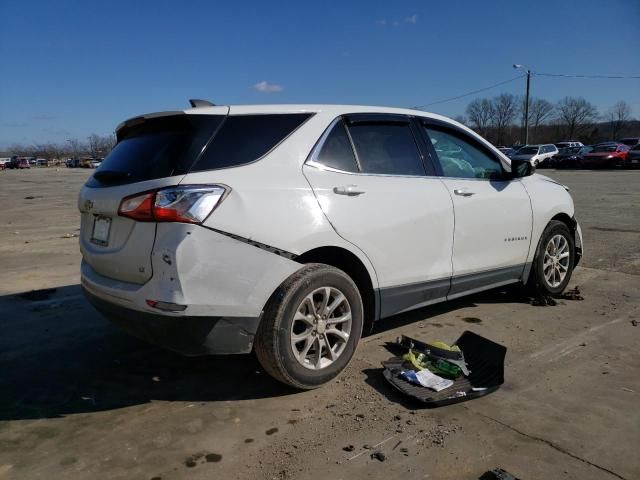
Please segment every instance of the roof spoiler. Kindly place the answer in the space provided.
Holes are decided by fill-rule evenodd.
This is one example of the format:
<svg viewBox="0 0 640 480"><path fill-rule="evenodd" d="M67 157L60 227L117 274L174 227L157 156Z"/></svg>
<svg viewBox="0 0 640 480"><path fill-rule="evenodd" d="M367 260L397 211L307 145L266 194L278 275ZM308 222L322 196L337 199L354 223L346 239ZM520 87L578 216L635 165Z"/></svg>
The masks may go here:
<svg viewBox="0 0 640 480"><path fill-rule="evenodd" d="M215 106L216 105L206 100L198 99L189 99L189 102L192 108L207 107Z"/></svg>

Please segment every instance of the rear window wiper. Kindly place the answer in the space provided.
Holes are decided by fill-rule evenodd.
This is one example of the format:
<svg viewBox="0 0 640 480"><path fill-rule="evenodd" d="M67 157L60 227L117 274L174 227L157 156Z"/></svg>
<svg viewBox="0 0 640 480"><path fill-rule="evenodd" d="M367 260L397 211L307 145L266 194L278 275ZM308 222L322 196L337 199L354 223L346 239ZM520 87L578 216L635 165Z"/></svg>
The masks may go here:
<svg viewBox="0 0 640 480"><path fill-rule="evenodd" d="M99 170L94 173L94 178L99 181L104 182L110 182L122 180L127 178L131 176L131 172L112 170Z"/></svg>

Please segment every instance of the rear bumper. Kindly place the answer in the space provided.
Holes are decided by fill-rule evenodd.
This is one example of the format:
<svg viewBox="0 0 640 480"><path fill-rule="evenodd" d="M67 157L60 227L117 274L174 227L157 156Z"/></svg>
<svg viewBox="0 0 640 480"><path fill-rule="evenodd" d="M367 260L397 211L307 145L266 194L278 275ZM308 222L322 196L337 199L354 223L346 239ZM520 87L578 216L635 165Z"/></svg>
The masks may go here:
<svg viewBox="0 0 640 480"><path fill-rule="evenodd" d="M138 311L105 300L89 292L83 285L83 292L90 303L110 321L132 335L156 345L189 356L216 354L234 354L251 352L255 335L259 324L259 317L174 316Z"/></svg>
<svg viewBox="0 0 640 480"><path fill-rule="evenodd" d="M88 299L104 316L131 334L163 347L188 355L247 353L251 351L254 337L264 306L271 295L284 280L301 267L300 263L196 225L167 223L158 225L152 257L153 275L145 284L139 284L120 281L101 274L83 259L81 267L81 285ZM167 302L185 307L180 311L166 311L151 307L146 301Z"/></svg>

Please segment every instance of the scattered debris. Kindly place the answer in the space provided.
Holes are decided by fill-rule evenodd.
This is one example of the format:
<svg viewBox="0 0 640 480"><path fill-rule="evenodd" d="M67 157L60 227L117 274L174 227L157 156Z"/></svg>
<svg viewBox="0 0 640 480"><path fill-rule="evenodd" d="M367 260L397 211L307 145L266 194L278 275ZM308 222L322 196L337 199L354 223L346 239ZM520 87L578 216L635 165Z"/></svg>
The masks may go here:
<svg viewBox="0 0 640 480"><path fill-rule="evenodd" d="M638 325L638 321L634 319L632 320L631 321L632 326L634 326L634 327Z"/></svg>
<svg viewBox="0 0 640 480"><path fill-rule="evenodd" d="M578 285L572 289L564 292L556 297L559 298L567 300L576 300L580 301L584 300L584 298L581 294L581 292Z"/></svg>
<svg viewBox="0 0 640 480"><path fill-rule="evenodd" d="M501 468L497 468L490 471L485 472L478 480L520 480L505 470Z"/></svg>
<svg viewBox="0 0 640 480"><path fill-rule="evenodd" d="M622 390L627 392L634 393L635 393L635 391L631 389L626 387L622 387Z"/></svg>
<svg viewBox="0 0 640 480"><path fill-rule="evenodd" d="M370 455L372 459L377 459L378 461L383 462L386 460L386 456L380 451L376 451Z"/></svg>
<svg viewBox="0 0 640 480"><path fill-rule="evenodd" d="M557 303L551 295L547 295L541 294L537 296L533 298L532 298L530 302L532 306L555 306L558 304Z"/></svg>
<svg viewBox="0 0 640 480"><path fill-rule="evenodd" d="M60 237L60 238L64 238L66 239L71 238L75 238L79 236L77 233L67 233Z"/></svg>
<svg viewBox="0 0 640 480"><path fill-rule="evenodd" d="M447 405L474 398L490 393L498 389L504 383L504 360L507 348L470 331L465 331L452 347L440 342L427 343L402 335L398 341L398 346L411 354L392 358L384 363L383 377L402 393L420 401L427 406L434 407ZM446 386L435 388L430 384L408 380L408 374L424 373L425 369L449 380ZM410 358L418 358L423 360L411 362ZM444 362L455 368L444 368ZM410 419L406 425L414 424Z"/></svg>
<svg viewBox="0 0 640 480"><path fill-rule="evenodd" d="M274 427L269 429L264 433L269 436L274 434L278 432L279 430L278 428Z"/></svg>
<svg viewBox="0 0 640 480"><path fill-rule="evenodd" d="M463 317L462 320L467 323L477 324L482 323L482 320L480 318L474 317Z"/></svg>
<svg viewBox="0 0 640 480"><path fill-rule="evenodd" d="M210 453L205 455L205 460L209 463L215 463L219 462L222 458L222 455L214 453Z"/></svg>
<svg viewBox="0 0 640 480"><path fill-rule="evenodd" d="M343 450L347 452L351 452L355 450L355 446L353 445L350 445L343 447Z"/></svg>

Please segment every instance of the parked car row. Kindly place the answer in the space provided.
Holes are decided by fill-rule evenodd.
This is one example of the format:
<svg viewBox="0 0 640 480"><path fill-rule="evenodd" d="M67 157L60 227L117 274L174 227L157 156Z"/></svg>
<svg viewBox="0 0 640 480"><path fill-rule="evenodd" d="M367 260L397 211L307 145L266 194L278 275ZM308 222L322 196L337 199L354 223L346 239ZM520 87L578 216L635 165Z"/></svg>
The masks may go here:
<svg viewBox="0 0 640 480"><path fill-rule="evenodd" d="M499 147L499 150L510 158L516 160L528 160L532 166L539 168L549 167L554 168L632 168L640 165L640 137L631 137L614 141L602 142L595 145L585 146L580 142L571 140L550 144L530 145L507 147Z"/></svg>
<svg viewBox="0 0 640 480"><path fill-rule="evenodd" d="M98 168L101 164L103 159L99 158L80 158L82 159L74 158L68 158L65 163L66 167L71 168Z"/></svg>

